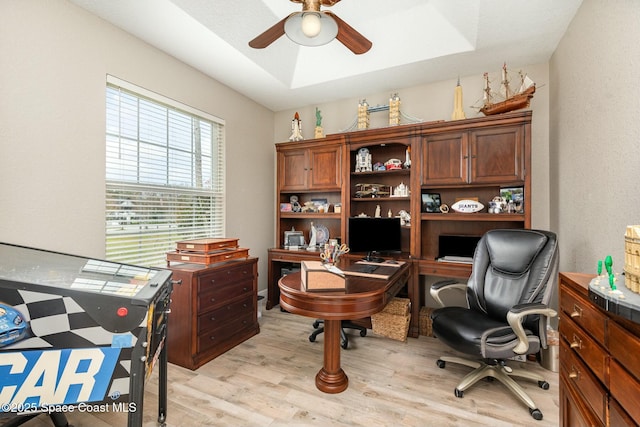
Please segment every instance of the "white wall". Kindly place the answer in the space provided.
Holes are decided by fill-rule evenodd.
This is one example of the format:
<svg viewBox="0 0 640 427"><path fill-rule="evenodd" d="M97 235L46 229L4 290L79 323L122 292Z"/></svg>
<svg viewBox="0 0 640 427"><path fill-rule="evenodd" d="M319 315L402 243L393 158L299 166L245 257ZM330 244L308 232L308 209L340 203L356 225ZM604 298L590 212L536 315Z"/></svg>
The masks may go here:
<svg viewBox="0 0 640 427"><path fill-rule="evenodd" d="M598 260L612 254L615 270L620 272L624 264L624 233L627 225L640 224L640 192L638 188L640 173L640 73L640 3L636 0L604 1L598 0L585 0L569 27L550 62L550 76L552 83L550 117L552 212L552 226L560 234L561 270L595 273Z"/></svg>
<svg viewBox="0 0 640 427"><path fill-rule="evenodd" d="M549 94L550 89L548 64L523 65L519 64L508 64L509 68L526 71L537 84L538 88L530 106L533 111L532 131L532 227L546 229L550 228L549 193ZM319 105L304 106L296 109L277 112L275 116L275 142L287 141L290 135L291 120L297 110L303 123L303 136L307 139L313 138L315 125L315 107L320 108L323 118L322 123L325 134L337 133L349 126L356 116L359 99L344 99L336 102ZM396 90L401 99L401 111L408 115L425 121L450 120L453 109L453 95L457 80L445 80L432 84L403 88ZM483 87L482 75L460 77L460 81L463 91L466 118L482 116L472 106L479 105ZM362 94L361 98L365 98L370 106L388 104L390 93ZM371 128L387 126L388 112L371 113ZM487 70L497 81L503 64L496 64L495 70ZM330 90L330 82L326 86ZM513 78L517 79L515 72Z"/></svg>
<svg viewBox="0 0 640 427"><path fill-rule="evenodd" d="M0 8L0 241L96 257L104 257L105 95L106 74L111 74L226 120L227 203L226 236L239 238L242 246L250 248L251 255L260 257L260 288L266 287L266 249L272 246L274 218L273 113L225 86L66 1L34 0L2 0Z"/></svg>

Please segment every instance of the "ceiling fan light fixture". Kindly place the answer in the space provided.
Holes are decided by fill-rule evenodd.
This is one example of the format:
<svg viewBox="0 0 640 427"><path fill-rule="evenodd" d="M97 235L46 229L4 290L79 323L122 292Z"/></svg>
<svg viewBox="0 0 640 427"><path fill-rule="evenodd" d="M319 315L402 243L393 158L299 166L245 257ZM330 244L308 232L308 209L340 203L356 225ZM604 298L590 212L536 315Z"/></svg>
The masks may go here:
<svg viewBox="0 0 640 427"><path fill-rule="evenodd" d="M284 25L285 33L289 39L300 45L307 46L320 46L328 43L337 37L338 30L338 26L335 20L330 16L321 12L299 12L291 15L286 21Z"/></svg>
<svg viewBox="0 0 640 427"><path fill-rule="evenodd" d="M322 29L321 23L321 19L319 13L313 12L303 12L301 22L301 28L304 35L311 38L315 37L319 35Z"/></svg>

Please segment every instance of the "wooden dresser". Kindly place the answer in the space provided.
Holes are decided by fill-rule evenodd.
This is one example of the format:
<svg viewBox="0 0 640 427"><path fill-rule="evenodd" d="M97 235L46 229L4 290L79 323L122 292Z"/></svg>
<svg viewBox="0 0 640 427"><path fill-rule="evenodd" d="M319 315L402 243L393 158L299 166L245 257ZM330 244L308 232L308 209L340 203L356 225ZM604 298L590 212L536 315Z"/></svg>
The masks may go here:
<svg viewBox="0 0 640 427"><path fill-rule="evenodd" d="M562 426L637 426L640 422L640 325L618 316L606 312L589 300L588 285L594 275L574 273L560 273L560 315L559 330L561 338L560 347L560 420Z"/></svg>
<svg viewBox="0 0 640 427"><path fill-rule="evenodd" d="M248 258L244 260L236 260L208 266L193 264L177 264L169 268L173 271L173 280L182 281L182 285L175 285L173 290L167 344L169 362L194 370L258 333L260 328L257 319L257 258Z"/></svg>

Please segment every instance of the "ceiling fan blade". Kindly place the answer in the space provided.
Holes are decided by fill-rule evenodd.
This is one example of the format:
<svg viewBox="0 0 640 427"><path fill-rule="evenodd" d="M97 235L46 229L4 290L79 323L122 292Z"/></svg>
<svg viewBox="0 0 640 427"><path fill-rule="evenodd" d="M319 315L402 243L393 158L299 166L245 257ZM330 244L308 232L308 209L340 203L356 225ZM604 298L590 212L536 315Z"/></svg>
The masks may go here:
<svg viewBox="0 0 640 427"><path fill-rule="evenodd" d="M370 50L372 46L372 42L365 37L332 12L324 11L323 13L330 15L336 22L338 26L338 33L336 37L339 41L355 54L363 54Z"/></svg>
<svg viewBox="0 0 640 427"><path fill-rule="evenodd" d="M285 30L284 26L285 22L291 15L289 15L259 35L248 43L250 47L258 49L264 48L268 46L279 38L285 34Z"/></svg>

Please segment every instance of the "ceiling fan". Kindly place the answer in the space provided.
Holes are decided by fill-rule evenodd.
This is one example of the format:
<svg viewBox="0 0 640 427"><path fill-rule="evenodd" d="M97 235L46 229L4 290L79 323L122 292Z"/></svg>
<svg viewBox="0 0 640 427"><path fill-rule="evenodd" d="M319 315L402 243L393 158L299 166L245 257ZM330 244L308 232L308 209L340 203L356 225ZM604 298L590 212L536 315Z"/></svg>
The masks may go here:
<svg viewBox="0 0 640 427"><path fill-rule="evenodd" d="M302 3L302 12L295 12L286 17L249 42L249 46L258 49L266 47L285 34L294 42L306 46L319 46L328 43L335 38L355 54L363 54L371 48L372 43L366 38L332 12L319 10L321 6L332 6L341 0L289 0L295 3Z"/></svg>

